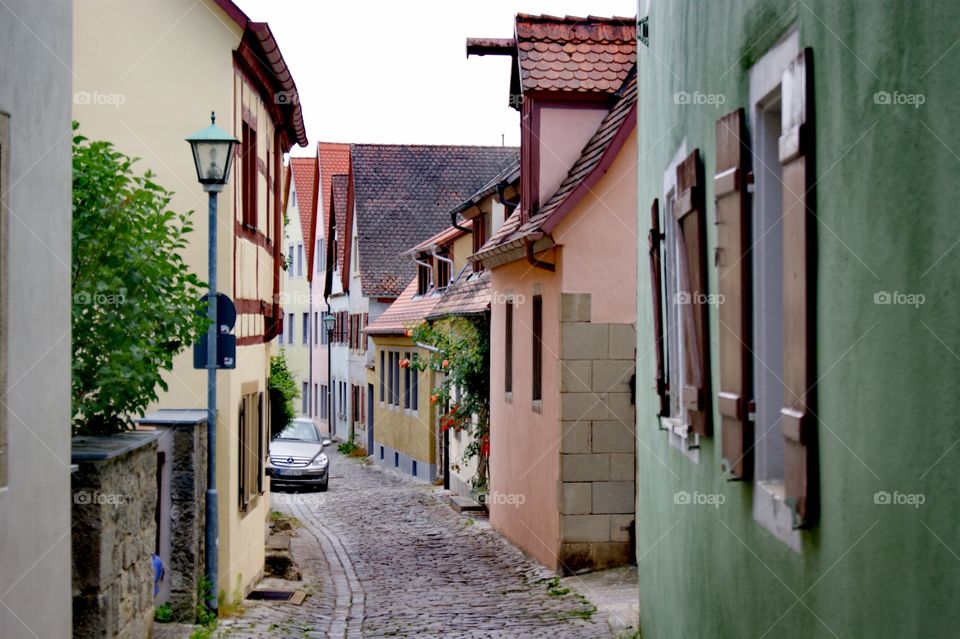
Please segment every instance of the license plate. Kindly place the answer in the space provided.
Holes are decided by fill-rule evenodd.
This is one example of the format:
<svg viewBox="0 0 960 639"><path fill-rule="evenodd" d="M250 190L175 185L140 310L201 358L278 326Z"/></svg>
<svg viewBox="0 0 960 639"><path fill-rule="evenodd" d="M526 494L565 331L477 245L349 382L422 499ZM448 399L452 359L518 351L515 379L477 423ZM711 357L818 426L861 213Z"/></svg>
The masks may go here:
<svg viewBox="0 0 960 639"><path fill-rule="evenodd" d="M303 473L303 471L299 469L276 469L275 473L279 476L290 476L288 477L297 476L301 476Z"/></svg>

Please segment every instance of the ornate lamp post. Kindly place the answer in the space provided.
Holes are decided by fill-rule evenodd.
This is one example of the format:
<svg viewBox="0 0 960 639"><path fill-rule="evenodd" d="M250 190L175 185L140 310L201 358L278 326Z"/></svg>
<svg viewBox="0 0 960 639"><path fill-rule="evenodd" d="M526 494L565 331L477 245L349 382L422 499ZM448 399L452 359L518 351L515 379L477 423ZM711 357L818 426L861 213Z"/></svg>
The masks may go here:
<svg viewBox="0 0 960 639"><path fill-rule="evenodd" d="M205 543L206 573L210 586L208 606L213 610L217 609L218 537L218 495L216 485L216 398L217 336L219 332L217 311L217 197L228 181L236 146L240 143L236 138L215 125L215 114L211 111L211 125L185 139L190 143L199 182L203 185L203 190L209 194L208 205L209 234L208 251L208 316L211 321L207 337L207 364L208 378L207 425L208 439Z"/></svg>

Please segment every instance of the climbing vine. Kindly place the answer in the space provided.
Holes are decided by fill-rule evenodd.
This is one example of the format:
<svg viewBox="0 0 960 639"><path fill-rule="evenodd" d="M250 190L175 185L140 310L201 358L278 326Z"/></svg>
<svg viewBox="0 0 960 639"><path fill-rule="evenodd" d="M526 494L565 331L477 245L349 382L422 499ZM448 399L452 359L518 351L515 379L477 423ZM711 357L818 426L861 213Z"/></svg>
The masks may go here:
<svg viewBox="0 0 960 639"><path fill-rule="evenodd" d="M409 333L414 342L431 347L430 355L412 362L402 361L401 366L413 366L420 370L430 369L442 372L439 385L432 390L431 401L439 410L441 431L465 431L471 438L463 454L464 464L477 457L477 473L471 480L471 486L475 494L486 494L488 487L488 461L490 450L489 423L489 348L487 319L480 317L452 316L432 323L423 323L411 329Z"/></svg>

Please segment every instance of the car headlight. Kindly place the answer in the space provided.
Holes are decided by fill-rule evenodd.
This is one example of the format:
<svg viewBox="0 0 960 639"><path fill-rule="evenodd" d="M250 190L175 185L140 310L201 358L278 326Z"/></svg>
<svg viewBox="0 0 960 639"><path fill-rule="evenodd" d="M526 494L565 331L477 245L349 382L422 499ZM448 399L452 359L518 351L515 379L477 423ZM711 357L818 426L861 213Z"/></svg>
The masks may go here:
<svg viewBox="0 0 960 639"><path fill-rule="evenodd" d="M328 462L328 458L324 453L320 453L311 463L311 466L321 468L327 466Z"/></svg>

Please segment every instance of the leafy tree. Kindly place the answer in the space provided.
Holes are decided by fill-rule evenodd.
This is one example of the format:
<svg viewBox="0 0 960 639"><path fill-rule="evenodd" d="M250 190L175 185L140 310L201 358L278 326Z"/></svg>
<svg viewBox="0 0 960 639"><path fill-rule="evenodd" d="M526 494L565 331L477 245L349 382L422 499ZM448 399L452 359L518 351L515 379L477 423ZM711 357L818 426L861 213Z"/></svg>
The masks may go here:
<svg viewBox="0 0 960 639"><path fill-rule="evenodd" d="M490 446L489 429L489 360L488 321L482 317L450 316L432 323L422 323L410 329L409 333L415 343L425 344L437 349L426 358L410 362L402 361L401 366L414 366L420 370L433 369L445 373L431 395L431 401L441 411L440 424L442 430L465 431L472 437L463 454L464 462L477 458L477 473L470 483L475 494L486 494L488 487L488 462Z"/></svg>
<svg viewBox="0 0 960 639"><path fill-rule="evenodd" d="M285 352L282 348L278 353L270 358L270 373L268 381L268 387L270 395L272 436L278 432L296 416L294 400L300 397L300 392L297 387L296 381L288 366Z"/></svg>
<svg viewBox="0 0 960 639"><path fill-rule="evenodd" d="M73 343L72 385L74 434L104 435L132 428L134 419L157 397L157 388L168 389L161 375L172 368L174 356L192 344L207 329L205 284L191 272L181 256L192 228L191 214L167 210L173 194L154 182L150 170L140 176L132 171L135 160L118 151L107 141L91 141L77 133L73 139L72 323Z"/></svg>

